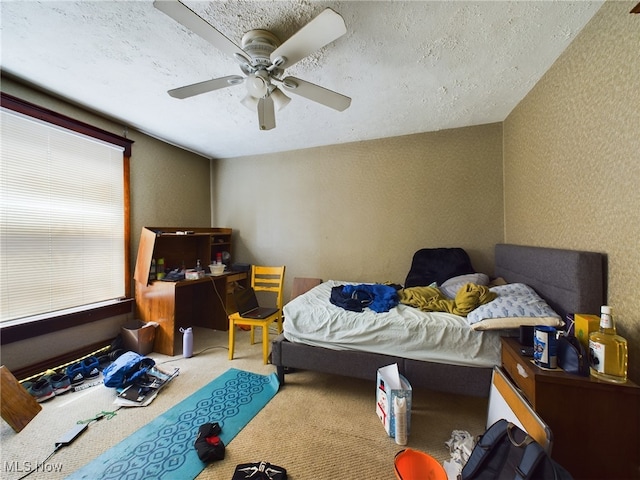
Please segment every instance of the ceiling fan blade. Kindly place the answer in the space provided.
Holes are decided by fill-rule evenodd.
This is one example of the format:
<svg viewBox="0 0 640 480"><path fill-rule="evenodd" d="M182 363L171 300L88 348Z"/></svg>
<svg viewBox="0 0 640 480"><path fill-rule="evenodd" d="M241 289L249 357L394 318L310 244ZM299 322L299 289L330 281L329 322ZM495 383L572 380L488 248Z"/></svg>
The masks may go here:
<svg viewBox="0 0 640 480"><path fill-rule="evenodd" d="M173 89L168 91L169 95L175 98L183 99L227 87L237 85L244 82L244 77L236 75L229 76L213 79Z"/></svg>
<svg viewBox="0 0 640 480"><path fill-rule="evenodd" d="M201 37L209 42L219 50L232 57L236 54L240 55L246 58L248 56L241 48L184 4L177 0L154 0L153 6Z"/></svg>
<svg viewBox="0 0 640 480"><path fill-rule="evenodd" d="M325 88L294 77L287 77L282 80L281 84L287 91L324 105L338 111L343 111L349 107L351 102L351 98Z"/></svg>
<svg viewBox="0 0 640 480"><path fill-rule="evenodd" d="M275 128L276 124L275 120L275 116L274 103L272 98L269 96L259 100L258 104L258 108L259 126L261 130L269 130Z"/></svg>
<svg viewBox="0 0 640 480"><path fill-rule="evenodd" d="M270 54L271 63L275 63L276 59L283 58L284 62L279 67L283 69L289 67L305 57L335 40L346 33L346 26L342 16L331 9L327 8L298 31Z"/></svg>

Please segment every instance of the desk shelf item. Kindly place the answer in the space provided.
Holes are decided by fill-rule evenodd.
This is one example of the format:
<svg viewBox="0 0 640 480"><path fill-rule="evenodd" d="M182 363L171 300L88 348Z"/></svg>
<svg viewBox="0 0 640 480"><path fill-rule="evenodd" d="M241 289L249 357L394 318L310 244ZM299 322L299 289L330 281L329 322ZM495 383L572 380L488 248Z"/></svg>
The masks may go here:
<svg viewBox="0 0 640 480"><path fill-rule="evenodd" d="M231 252L232 228L155 227L142 227L134 275L135 283L136 315L143 322L153 321L158 323L154 343L154 351L173 356L175 349L175 332L181 327L197 326L227 331L228 327L227 316L235 311L232 296L233 290L236 283L247 286L247 272L226 271L218 276L207 275L203 278L173 282L150 279L149 275L153 259L163 258L166 271L178 268L195 268L197 261L208 272L208 265L214 261L218 252Z"/></svg>

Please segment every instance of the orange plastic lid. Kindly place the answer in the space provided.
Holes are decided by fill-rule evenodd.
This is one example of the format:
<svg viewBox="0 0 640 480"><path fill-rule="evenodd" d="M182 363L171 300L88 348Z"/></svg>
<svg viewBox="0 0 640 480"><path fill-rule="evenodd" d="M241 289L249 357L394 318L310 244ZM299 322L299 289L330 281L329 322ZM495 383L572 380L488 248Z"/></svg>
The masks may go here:
<svg viewBox="0 0 640 480"><path fill-rule="evenodd" d="M396 477L399 480L449 480L444 469L436 459L425 453L407 448L397 453L394 461Z"/></svg>

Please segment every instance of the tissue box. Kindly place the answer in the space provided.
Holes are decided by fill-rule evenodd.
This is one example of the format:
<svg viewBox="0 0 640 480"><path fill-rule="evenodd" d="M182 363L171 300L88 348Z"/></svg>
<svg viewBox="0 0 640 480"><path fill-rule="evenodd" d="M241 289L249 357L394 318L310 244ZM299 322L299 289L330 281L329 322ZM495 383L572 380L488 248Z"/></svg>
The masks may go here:
<svg viewBox="0 0 640 480"><path fill-rule="evenodd" d="M199 279L204 278L205 274L203 270L200 270L190 269L185 271L185 279L188 280L195 280Z"/></svg>
<svg viewBox="0 0 640 480"><path fill-rule="evenodd" d="M397 363L377 369L376 392L376 412L389 436L395 437L395 428L394 401L395 397L403 397L406 399L407 431L408 436L410 428L412 389L408 381L398 373Z"/></svg>
<svg viewBox="0 0 640 480"><path fill-rule="evenodd" d="M575 328L575 335L588 352L589 348L589 334L594 331L599 331L600 316L589 314L574 314Z"/></svg>

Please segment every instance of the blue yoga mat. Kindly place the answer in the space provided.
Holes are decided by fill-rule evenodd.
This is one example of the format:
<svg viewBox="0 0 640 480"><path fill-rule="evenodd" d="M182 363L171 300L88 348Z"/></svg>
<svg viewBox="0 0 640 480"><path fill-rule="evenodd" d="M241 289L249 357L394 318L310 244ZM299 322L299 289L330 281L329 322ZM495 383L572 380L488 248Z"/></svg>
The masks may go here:
<svg viewBox="0 0 640 480"><path fill-rule="evenodd" d="M199 425L218 422L222 429L220 437L226 446L276 394L280 386L276 374L266 376L236 369L229 370L122 441L88 464L71 474L67 479L124 479L131 480L154 479L193 479L207 466L199 458L194 447Z"/></svg>

